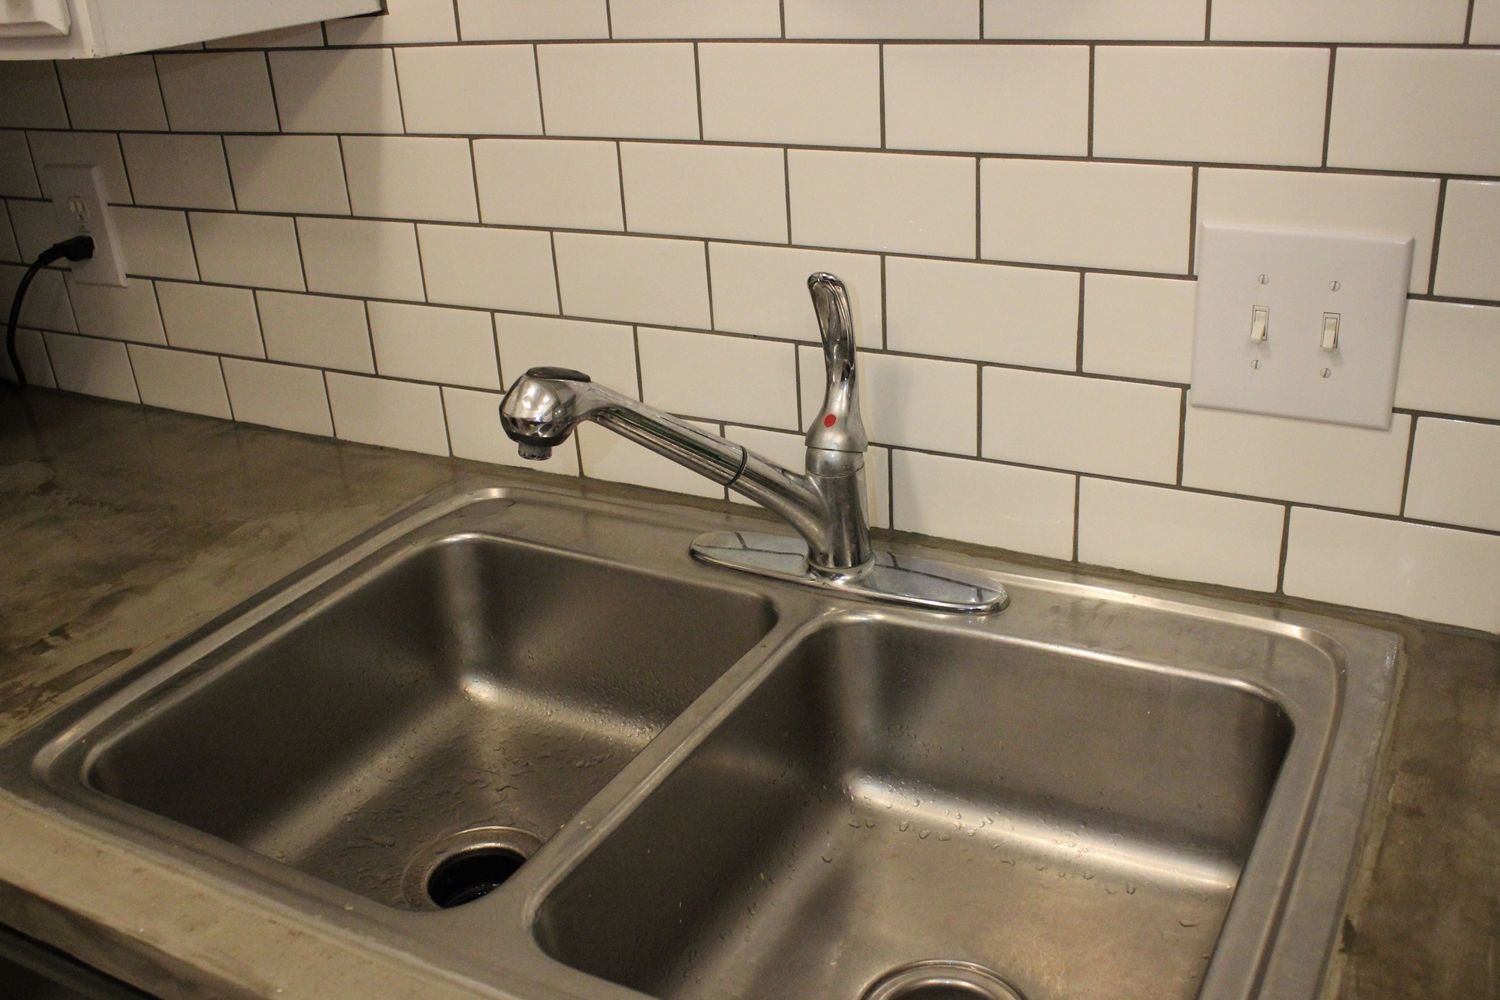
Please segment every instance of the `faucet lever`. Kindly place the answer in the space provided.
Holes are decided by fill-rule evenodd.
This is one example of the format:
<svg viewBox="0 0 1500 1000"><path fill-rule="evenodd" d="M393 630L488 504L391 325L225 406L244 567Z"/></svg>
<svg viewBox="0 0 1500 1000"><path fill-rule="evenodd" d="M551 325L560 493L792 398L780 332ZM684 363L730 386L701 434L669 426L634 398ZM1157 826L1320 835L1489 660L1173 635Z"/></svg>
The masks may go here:
<svg viewBox="0 0 1500 1000"><path fill-rule="evenodd" d="M808 448L824 451L862 453L868 448L868 439L861 419L857 389L854 326L846 287L840 279L826 272L816 272L808 277L808 286L821 333L827 380L827 386L822 409L808 430L806 440Z"/></svg>

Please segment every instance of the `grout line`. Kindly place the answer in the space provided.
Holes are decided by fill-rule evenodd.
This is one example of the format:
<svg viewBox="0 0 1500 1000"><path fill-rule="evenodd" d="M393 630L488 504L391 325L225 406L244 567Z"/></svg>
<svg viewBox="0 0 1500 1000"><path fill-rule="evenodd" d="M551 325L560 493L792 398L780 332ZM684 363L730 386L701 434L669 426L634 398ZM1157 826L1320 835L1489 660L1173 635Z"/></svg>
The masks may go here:
<svg viewBox="0 0 1500 1000"><path fill-rule="evenodd" d="M709 330L715 329L716 325L714 303L712 269L710 260L708 242L704 240L703 247L704 271L708 311Z"/></svg>
<svg viewBox="0 0 1500 1000"><path fill-rule="evenodd" d="M881 334L881 350L889 350L889 315L888 292L887 255L881 254L879 259L880 265Z"/></svg>
<svg viewBox="0 0 1500 1000"><path fill-rule="evenodd" d="M699 133L698 140L702 141L704 139L701 73L701 64L698 41L694 41L692 45L694 65L695 97L695 104L697 115L697 122Z"/></svg>
<svg viewBox="0 0 1500 1000"><path fill-rule="evenodd" d="M1328 76L1321 160L1321 167L1326 169L1328 165L1331 140L1331 131L1334 100L1338 47L1329 48Z"/></svg>
<svg viewBox="0 0 1500 1000"><path fill-rule="evenodd" d="M472 192L474 200L475 218L479 225L484 225L484 215L480 199L480 186L477 174L477 159L474 148L476 140L468 139L466 146L466 151L470 160L471 172Z"/></svg>
<svg viewBox="0 0 1500 1000"><path fill-rule="evenodd" d="M792 218L790 170L789 163L790 149L782 149L783 157L783 170L784 196L786 213L787 245L791 246L793 242L793 227Z"/></svg>
<svg viewBox="0 0 1500 1000"><path fill-rule="evenodd" d="M976 380L976 432L975 457L984 456L984 442L983 438L984 424L984 366L975 364Z"/></svg>
<svg viewBox="0 0 1500 1000"><path fill-rule="evenodd" d="M453 456L452 431L451 424L446 406L446 387L439 386L438 395L445 434L445 441L449 456Z"/></svg>
<svg viewBox="0 0 1500 1000"><path fill-rule="evenodd" d="M1289 549L1292 506L1289 502L1284 508L1281 543L1279 552L1277 578L1274 593L1283 594Z"/></svg>
<svg viewBox="0 0 1500 1000"><path fill-rule="evenodd" d="M985 4L984 0L976 0L978 7L978 39L982 41L985 37Z"/></svg>
<svg viewBox="0 0 1500 1000"><path fill-rule="evenodd" d="M502 392L506 391L507 383L504 367L501 357L500 344L500 331L499 320L500 314L492 312L490 326L490 338L496 361L496 369Z"/></svg>
<svg viewBox="0 0 1500 1000"><path fill-rule="evenodd" d="M238 421L238 417L236 416L232 397L227 388L227 378L225 374L223 366L224 360L224 356L216 356L218 361L217 366L221 381L221 387L224 391L224 398L230 414L229 421Z"/></svg>
<svg viewBox="0 0 1500 1000"><path fill-rule="evenodd" d="M778 7L780 31L780 37L785 40L786 34L785 0L778 0Z"/></svg>
<svg viewBox="0 0 1500 1000"><path fill-rule="evenodd" d="M532 47L534 73L536 81L540 131L543 136L547 136L547 131L545 115L545 106L540 69L540 46L533 42Z"/></svg>
<svg viewBox="0 0 1500 1000"><path fill-rule="evenodd" d="M338 430L331 403L331 393L328 384L328 371L319 369L322 379L324 388L325 402L329 417L330 423L330 435L335 439L339 438Z"/></svg>
<svg viewBox="0 0 1500 1000"><path fill-rule="evenodd" d="M1401 488L1401 495L1398 510L1402 517L1406 514L1412 468L1414 460L1416 437L1420 417L1411 417L1410 422L1405 460Z"/></svg>
<svg viewBox="0 0 1500 1000"><path fill-rule="evenodd" d="M1200 183L1200 168L1196 165L1192 167L1190 185L1189 220L1188 249L1187 268L1190 275L1196 274L1197 266L1196 252L1197 248L1196 244L1198 225L1198 210Z"/></svg>
<svg viewBox="0 0 1500 1000"><path fill-rule="evenodd" d="M51 65L59 99L64 113L66 128L70 131L74 129L71 110L69 106L66 91L61 80L60 61L54 60Z"/></svg>
<svg viewBox="0 0 1500 1000"><path fill-rule="evenodd" d="M560 270L558 263L556 244L556 234L552 232L549 236L549 243L554 281L555 292L558 304L558 317L566 316L566 310L564 306L560 278Z"/></svg>
<svg viewBox="0 0 1500 1000"><path fill-rule="evenodd" d="M1471 42L1472 34L1472 29L1476 7L1476 0L1469 0L1463 36L1463 43L1468 46Z"/></svg>
<svg viewBox="0 0 1500 1000"><path fill-rule="evenodd" d="M1436 292L1436 279L1438 274L1439 250L1441 243L1448 188L1448 180L1445 178L1439 182L1439 192L1433 232L1432 249L1427 287L1429 295Z"/></svg>
<svg viewBox="0 0 1500 1000"><path fill-rule="evenodd" d="M635 366L637 399L644 403L644 391L639 334L639 325L632 325L631 327Z"/></svg>
<svg viewBox="0 0 1500 1000"><path fill-rule="evenodd" d="M171 132L175 131L172 127L170 114L161 82L158 63L156 55L151 55L151 60L153 81L156 85L157 94L163 113L163 119L166 123L166 128L162 131Z"/></svg>
<svg viewBox="0 0 1500 1000"><path fill-rule="evenodd" d="M1213 0L1206 0L1205 5L1205 11L1203 41L1206 42L1210 41L1212 28L1212 10Z"/></svg>
<svg viewBox="0 0 1500 1000"><path fill-rule="evenodd" d="M613 0L605 0L606 25L607 35L607 39L614 39L612 17L612 6ZM598 42L598 38L591 41Z"/></svg>
<svg viewBox="0 0 1500 1000"><path fill-rule="evenodd" d="M894 449L886 448L887 484L887 521L893 531L896 525L895 512L895 494Z"/></svg>
<svg viewBox="0 0 1500 1000"><path fill-rule="evenodd" d="M617 139L614 143L616 152L617 170L617 181L619 189L621 212L621 233L629 233L628 213L625 192L625 184L623 174L623 155L622 142Z"/></svg>
<svg viewBox="0 0 1500 1000"><path fill-rule="evenodd" d="M861 36L781 37L773 35L727 35L701 39L713 43L783 43L791 45L819 45L856 43L901 46L1035 47L1061 45L1095 45L1106 47L1259 49L1274 48L1327 49L1329 41L1210 39L1192 38L1104 38L1081 36L1046 37L936 38ZM462 39L438 42L430 41L391 42L321 45L284 45L273 48L275 52L342 51L428 47L467 47L508 43L523 44L527 39ZM1500 49L1500 43L1482 43L1411 41L1350 41L1337 43L1346 48L1455 51L1471 48L1486 50ZM568 46L603 45L612 40L606 36L546 38L543 43ZM624 43L645 44L690 44L691 38L675 35L612 39ZM265 46L243 45L194 51L225 52L261 51Z"/></svg>
<svg viewBox="0 0 1500 1000"><path fill-rule="evenodd" d="M402 101L399 62L395 57L395 51L391 50L388 57L391 65L393 77L395 81L398 112L401 122L401 134L408 134L404 108L404 102Z"/></svg>
<svg viewBox="0 0 1500 1000"><path fill-rule="evenodd" d="M453 17L454 21L455 36L457 41L463 41L461 6L459 0L452 0Z"/></svg>
<svg viewBox="0 0 1500 1000"><path fill-rule="evenodd" d="M878 106L879 128L879 148L883 150L887 148L886 93L885 70L885 45L877 45L878 59Z"/></svg>
<svg viewBox="0 0 1500 1000"><path fill-rule="evenodd" d="M1083 476L1075 473L1074 480L1072 541L1072 561L1077 562L1080 557L1081 497L1081 484Z"/></svg>
<svg viewBox="0 0 1500 1000"><path fill-rule="evenodd" d="M1085 308L1086 304L1086 277L1080 275L1078 297L1078 310L1076 332L1075 357L1075 373L1082 373L1084 369Z"/></svg>
<svg viewBox="0 0 1500 1000"><path fill-rule="evenodd" d="M1092 158L1094 154L1095 141L1096 67L1096 47L1091 44L1088 48L1088 65L1086 149L1088 157Z"/></svg>
<svg viewBox="0 0 1500 1000"><path fill-rule="evenodd" d="M1187 390L1179 390L1180 395L1177 452L1177 464L1175 482L1179 486L1183 485L1184 479L1185 457L1185 445L1187 402Z"/></svg>
<svg viewBox="0 0 1500 1000"><path fill-rule="evenodd" d="M273 111L277 124L276 134L282 134L284 130L280 108L280 104L270 63L270 51L266 50L263 54L268 88L271 96Z"/></svg>

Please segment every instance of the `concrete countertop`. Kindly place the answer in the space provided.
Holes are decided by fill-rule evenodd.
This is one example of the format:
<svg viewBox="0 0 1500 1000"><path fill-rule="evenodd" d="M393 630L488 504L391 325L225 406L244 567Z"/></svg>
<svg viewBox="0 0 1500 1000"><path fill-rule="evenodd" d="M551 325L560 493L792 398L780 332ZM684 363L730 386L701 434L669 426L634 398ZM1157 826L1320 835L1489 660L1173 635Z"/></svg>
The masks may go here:
<svg viewBox="0 0 1500 1000"><path fill-rule="evenodd" d="M434 489L457 483L511 481L530 474L40 391L0 394L0 740L15 736L59 708ZM1215 588L1186 589L1329 614L1401 633L1408 656L1406 687L1396 720L1384 790L1390 806L1367 853L1367 870L1345 921L1341 969L1330 992L1339 998L1500 997L1500 880L1493 867L1500 843L1500 639L1395 618ZM502 996L411 960L335 935L139 856L86 830L74 828L0 789L0 921L147 990L169 997L305 996L322 998ZM1005 554L1008 561L1055 567L1061 564Z"/></svg>

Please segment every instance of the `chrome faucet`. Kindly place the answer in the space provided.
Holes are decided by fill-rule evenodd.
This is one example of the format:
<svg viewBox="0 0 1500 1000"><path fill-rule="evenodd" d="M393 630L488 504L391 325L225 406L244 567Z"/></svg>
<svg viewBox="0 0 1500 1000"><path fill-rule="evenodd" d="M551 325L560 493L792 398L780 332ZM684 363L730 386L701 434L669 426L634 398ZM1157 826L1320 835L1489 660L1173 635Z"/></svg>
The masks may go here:
<svg viewBox="0 0 1500 1000"><path fill-rule="evenodd" d="M557 367L532 368L514 382L500 404L500 424L524 458L542 460L567 439L580 421L593 421L752 500L785 519L801 538L746 532L710 532L694 540L692 554L705 561L809 585L835 588L847 594L952 611L990 612L1003 607L1007 596L996 580L981 572L873 550L865 514L865 455L869 442L860 416L853 318L845 286L836 276L820 272L809 276L808 285L822 338L827 384L822 408L808 430L805 472L793 472L728 439L702 430L599 383L583 372Z"/></svg>

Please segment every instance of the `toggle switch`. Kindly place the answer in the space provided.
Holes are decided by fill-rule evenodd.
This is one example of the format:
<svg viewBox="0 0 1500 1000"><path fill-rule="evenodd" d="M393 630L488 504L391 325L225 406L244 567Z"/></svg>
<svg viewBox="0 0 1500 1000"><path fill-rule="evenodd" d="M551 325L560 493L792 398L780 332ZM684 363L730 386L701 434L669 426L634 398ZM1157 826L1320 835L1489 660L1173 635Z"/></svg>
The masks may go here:
<svg viewBox="0 0 1500 1000"><path fill-rule="evenodd" d="M1253 306L1252 311L1252 324L1250 334L1250 341L1255 344L1260 344L1266 342L1268 332L1269 310L1268 306Z"/></svg>
<svg viewBox="0 0 1500 1000"><path fill-rule="evenodd" d="M1323 315L1321 343L1322 350L1330 352L1336 350L1339 346L1340 313L1325 313Z"/></svg>

